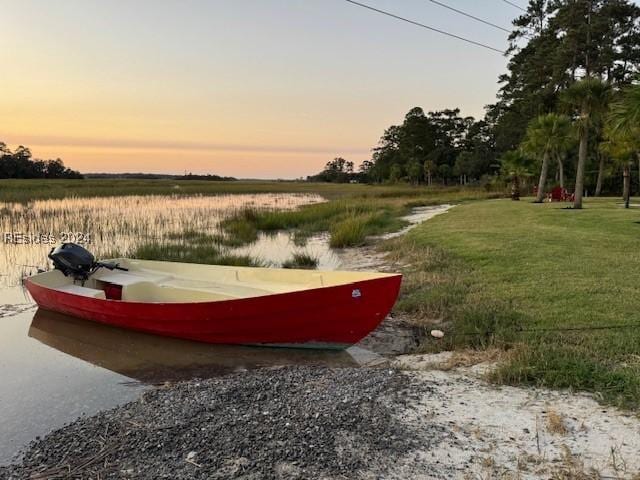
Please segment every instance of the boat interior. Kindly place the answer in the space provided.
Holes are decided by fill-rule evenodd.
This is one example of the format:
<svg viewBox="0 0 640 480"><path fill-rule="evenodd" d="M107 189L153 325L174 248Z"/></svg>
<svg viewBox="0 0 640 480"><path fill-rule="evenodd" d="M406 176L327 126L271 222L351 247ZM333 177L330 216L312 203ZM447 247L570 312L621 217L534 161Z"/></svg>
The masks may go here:
<svg viewBox="0 0 640 480"><path fill-rule="evenodd" d="M220 301L254 297L348 284L353 282L393 276L396 274L369 272L322 271L209 265L127 259L109 259L104 262L116 263L128 271L100 268L84 282L77 281L57 270L53 270L33 276L29 279L35 284L59 291L93 298L115 300L127 302L162 303L183 303Z"/></svg>

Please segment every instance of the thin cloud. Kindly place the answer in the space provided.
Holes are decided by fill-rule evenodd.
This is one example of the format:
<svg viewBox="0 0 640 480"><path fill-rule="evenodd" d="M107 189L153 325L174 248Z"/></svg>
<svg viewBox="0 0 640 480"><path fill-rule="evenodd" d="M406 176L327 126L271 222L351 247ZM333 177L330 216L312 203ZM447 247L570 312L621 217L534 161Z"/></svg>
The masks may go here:
<svg viewBox="0 0 640 480"><path fill-rule="evenodd" d="M246 152L273 153L329 154L337 155L358 154L369 154L369 149L349 147L304 146L280 145L275 146L231 144L207 142L154 141L133 139L105 139L81 137L23 135L14 138L18 143L28 146L90 147L95 148L138 150L161 150L194 151Z"/></svg>

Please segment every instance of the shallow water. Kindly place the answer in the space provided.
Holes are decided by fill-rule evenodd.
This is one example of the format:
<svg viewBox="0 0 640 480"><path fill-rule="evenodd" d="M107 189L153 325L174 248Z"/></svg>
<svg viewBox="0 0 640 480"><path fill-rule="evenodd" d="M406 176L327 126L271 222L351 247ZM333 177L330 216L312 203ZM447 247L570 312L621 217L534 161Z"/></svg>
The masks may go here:
<svg viewBox="0 0 640 480"><path fill-rule="evenodd" d="M123 330L89 322L31 307L28 311L0 319L0 426L0 464L8 462L30 441L83 415L90 415L135 399L151 385L194 378L204 378L257 368L296 365L358 366L371 360L367 353L356 348L345 351L324 351L211 345Z"/></svg>
<svg viewBox="0 0 640 480"><path fill-rule="evenodd" d="M317 195L259 195L119 197L113 198L46 200L25 205L0 204L0 345L0 463L7 463L31 440L65 424L84 414L90 415L137 398L141 391L153 384L197 377L207 377L254 368L295 364L358 365L373 360L369 353L356 348L343 352L218 346L142 334L108 327L36 309L21 283L22 277L48 265L47 252L67 234L74 235L66 240L87 240L86 247L100 257L114 251L125 252L146 241L167 239L170 234L193 230L214 234L219 232L220 220L244 207L289 209L323 200ZM298 250L318 257L320 269L335 269L341 264L339 258L330 250L326 236L312 237L304 247L297 247L288 233L282 232L273 235L261 235L258 242L236 250L260 258L265 264L278 266ZM9 243L18 238L47 240L39 243Z"/></svg>

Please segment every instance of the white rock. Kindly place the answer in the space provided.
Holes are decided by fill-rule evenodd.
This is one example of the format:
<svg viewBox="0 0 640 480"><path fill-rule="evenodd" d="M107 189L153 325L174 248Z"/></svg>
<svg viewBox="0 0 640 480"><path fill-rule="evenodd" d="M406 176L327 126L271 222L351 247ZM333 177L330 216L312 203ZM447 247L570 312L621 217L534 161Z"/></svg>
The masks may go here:
<svg viewBox="0 0 640 480"><path fill-rule="evenodd" d="M432 330L430 333L432 337L437 338L443 338L444 336L444 332L440 330Z"/></svg>

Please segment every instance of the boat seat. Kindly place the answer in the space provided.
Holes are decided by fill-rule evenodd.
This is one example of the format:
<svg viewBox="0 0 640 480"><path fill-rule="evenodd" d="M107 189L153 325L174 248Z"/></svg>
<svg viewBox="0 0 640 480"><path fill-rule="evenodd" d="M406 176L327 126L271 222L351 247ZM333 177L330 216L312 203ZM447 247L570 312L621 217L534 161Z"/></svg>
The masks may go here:
<svg viewBox="0 0 640 480"><path fill-rule="evenodd" d="M131 285L124 286L122 290L122 300L126 302L163 302L167 303L180 302L204 302L226 300L234 299L239 297L225 292L216 292L209 290L202 289L182 288L169 285L159 285L154 282L139 282Z"/></svg>
<svg viewBox="0 0 640 480"><path fill-rule="evenodd" d="M55 288L56 290L77 295L79 295L93 298L104 299L106 298L104 291L85 287L73 284L69 284Z"/></svg>
<svg viewBox="0 0 640 480"><path fill-rule="evenodd" d="M154 283L167 280L173 277L170 275L154 275L150 274L138 275L134 273L120 272L113 272L110 271L106 272L98 272L92 277L97 280L123 286L132 285L141 282L154 282Z"/></svg>
<svg viewBox="0 0 640 480"><path fill-rule="evenodd" d="M203 281L180 278L178 277L158 284L162 287L172 287L182 289L207 291L236 298L265 295L272 293L270 289L261 289L254 286L247 286L236 283L221 283L213 281Z"/></svg>

